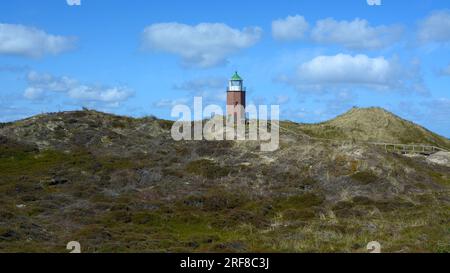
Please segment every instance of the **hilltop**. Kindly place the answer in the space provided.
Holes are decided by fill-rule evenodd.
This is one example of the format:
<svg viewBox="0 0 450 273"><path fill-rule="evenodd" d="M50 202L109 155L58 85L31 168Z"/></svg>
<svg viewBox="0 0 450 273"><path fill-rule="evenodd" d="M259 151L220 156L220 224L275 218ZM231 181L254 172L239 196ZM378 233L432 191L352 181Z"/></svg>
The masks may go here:
<svg viewBox="0 0 450 273"><path fill-rule="evenodd" d="M298 126L305 134L316 137L345 140L406 144L427 144L448 149L450 149L450 140L444 137L438 135L412 122L403 119L381 108L352 108L351 110L331 120L317 124L303 124Z"/></svg>
<svg viewBox="0 0 450 273"><path fill-rule="evenodd" d="M222 252L274 251L279 252L365 252L368 241L379 240L386 252L448 252L450 239L450 165L421 156L402 156L357 141L373 141L403 143L420 143L450 147L449 140L381 109L355 109L330 121L319 124L300 124L282 121L281 126L290 130L281 132L280 149L274 152L260 152L259 142L212 141L173 141L170 135L171 122L151 117L137 119L107 114L95 111L81 111L45 114L14 122L0 125L0 252L35 251L66 252L65 243L75 240L81 242L83 252L115 252L146 251L193 252L201 251ZM305 136L356 141L343 143L312 141Z"/></svg>

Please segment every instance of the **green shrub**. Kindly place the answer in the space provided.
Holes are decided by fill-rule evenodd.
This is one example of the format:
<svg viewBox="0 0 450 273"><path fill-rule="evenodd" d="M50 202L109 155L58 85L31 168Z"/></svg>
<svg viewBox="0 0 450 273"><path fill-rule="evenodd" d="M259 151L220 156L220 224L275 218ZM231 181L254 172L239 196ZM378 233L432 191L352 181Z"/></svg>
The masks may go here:
<svg viewBox="0 0 450 273"><path fill-rule="evenodd" d="M309 220L315 218L315 215L314 210L313 210L309 208L304 208L306 209L289 209L284 211L283 214L283 218L287 220L293 221L298 220Z"/></svg>
<svg viewBox="0 0 450 273"><path fill-rule="evenodd" d="M308 208L321 205L324 201L324 197L323 196L312 193L305 193L307 194L291 196L285 199L282 199L278 201L278 207L282 209L294 208L297 209Z"/></svg>
<svg viewBox="0 0 450 273"><path fill-rule="evenodd" d="M358 172L352 175L351 176L352 179L364 185L370 184L375 182L379 179L378 178L373 172L369 171L360 171L362 172Z"/></svg>
<svg viewBox="0 0 450 273"><path fill-rule="evenodd" d="M241 225L245 224L249 224L255 227L260 228L267 227L270 223L269 218L263 215L256 212L244 210L244 209L237 208L230 211L226 214L222 213L216 217L213 221L212 226L219 228L224 228L233 229Z"/></svg>
<svg viewBox="0 0 450 273"><path fill-rule="evenodd" d="M113 128L120 129L125 129L127 126L127 124L121 120L113 120L111 124Z"/></svg>
<svg viewBox="0 0 450 273"><path fill-rule="evenodd" d="M139 212L132 215L132 221L134 224L145 225L157 223L160 221L160 217L157 213L151 212Z"/></svg>
<svg viewBox="0 0 450 273"><path fill-rule="evenodd" d="M193 161L187 164L186 170L187 172L205 177L209 179L214 179L226 176L232 171L227 167L223 167L219 165L219 164L209 160L203 159L199 160Z"/></svg>
<svg viewBox="0 0 450 273"><path fill-rule="evenodd" d="M174 122L173 121L165 120L158 120L158 123L161 128L166 130L170 130L172 127Z"/></svg>
<svg viewBox="0 0 450 273"><path fill-rule="evenodd" d="M232 193L222 189L214 189L216 190L211 190L206 193L195 195L188 196L183 202L185 206L201 208L207 211L217 211L229 209L233 209L244 205L247 201L244 195L237 193Z"/></svg>
<svg viewBox="0 0 450 273"><path fill-rule="evenodd" d="M440 173L432 171L429 171L429 174L433 180L433 181L442 185L446 185L449 186L450 184L450 177Z"/></svg>
<svg viewBox="0 0 450 273"><path fill-rule="evenodd" d="M331 208L336 216L342 218L347 218L363 216L364 214L362 211L357 209L355 204L351 202L347 201L341 201L337 203Z"/></svg>

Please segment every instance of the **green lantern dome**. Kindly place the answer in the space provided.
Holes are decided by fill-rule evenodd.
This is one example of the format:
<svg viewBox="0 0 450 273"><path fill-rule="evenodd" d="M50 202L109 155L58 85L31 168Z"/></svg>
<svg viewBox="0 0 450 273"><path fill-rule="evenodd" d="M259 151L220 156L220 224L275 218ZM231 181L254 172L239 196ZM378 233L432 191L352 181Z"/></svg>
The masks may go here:
<svg viewBox="0 0 450 273"><path fill-rule="evenodd" d="M237 70L233 76L232 76L231 80L234 81L243 81L243 80L239 75L237 72Z"/></svg>

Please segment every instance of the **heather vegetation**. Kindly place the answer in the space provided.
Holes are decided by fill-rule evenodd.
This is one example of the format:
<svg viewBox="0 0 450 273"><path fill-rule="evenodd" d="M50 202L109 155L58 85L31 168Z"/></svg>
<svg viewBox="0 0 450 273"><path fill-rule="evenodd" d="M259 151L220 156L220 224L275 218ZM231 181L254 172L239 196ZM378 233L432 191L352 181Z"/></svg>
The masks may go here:
<svg viewBox="0 0 450 273"><path fill-rule="evenodd" d="M357 140L421 143L450 147L450 141L380 109L353 109L348 113L326 123L309 125L284 122L280 125L290 131L281 131L281 148L275 152L261 152L257 142L216 142L198 141L174 142L170 136L171 122L150 117L138 119L110 115L88 110L44 115L0 126L0 252L67 252L66 245L68 241L80 241L83 252L367 252L366 246L369 241L379 241L384 252L450 252L450 165L431 163L426 156L407 156L393 153L377 147L361 144ZM313 141L301 135L356 141L347 143Z"/></svg>

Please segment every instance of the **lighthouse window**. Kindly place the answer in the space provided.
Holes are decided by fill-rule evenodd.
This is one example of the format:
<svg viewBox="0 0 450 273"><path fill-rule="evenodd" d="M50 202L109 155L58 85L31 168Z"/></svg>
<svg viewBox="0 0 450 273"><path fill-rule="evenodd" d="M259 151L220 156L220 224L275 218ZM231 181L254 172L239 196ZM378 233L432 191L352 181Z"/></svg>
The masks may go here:
<svg viewBox="0 0 450 273"><path fill-rule="evenodd" d="M233 86L241 86L241 85L240 81L232 81L231 84Z"/></svg>

